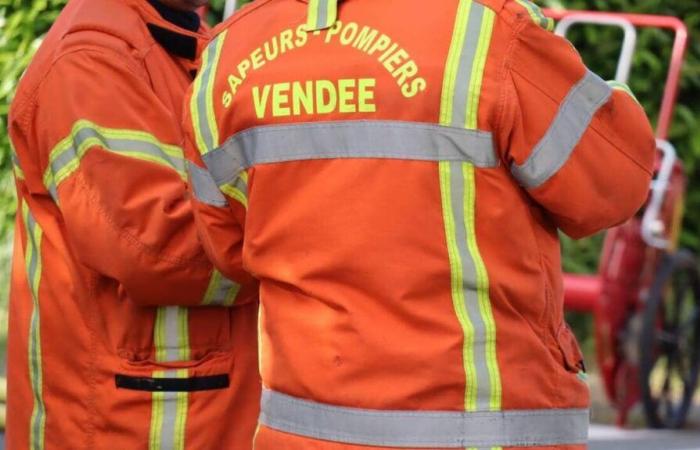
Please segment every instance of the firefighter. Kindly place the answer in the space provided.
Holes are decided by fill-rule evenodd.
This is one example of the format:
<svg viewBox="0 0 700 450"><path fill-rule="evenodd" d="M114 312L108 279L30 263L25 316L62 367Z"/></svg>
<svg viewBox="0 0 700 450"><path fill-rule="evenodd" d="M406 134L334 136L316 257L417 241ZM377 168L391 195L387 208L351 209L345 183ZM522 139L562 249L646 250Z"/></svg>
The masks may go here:
<svg viewBox="0 0 700 450"><path fill-rule="evenodd" d="M586 68L570 43L552 34L553 23L527 0L346 0L258 0L231 20L210 43L188 101L186 153L196 221L206 251L222 274L235 279L243 268L260 280L261 321L262 412L255 446L259 450L355 450L399 447L493 449L519 448L582 449L587 439L589 397L580 350L563 317L559 230L579 239L632 217L647 197L656 145L645 113L624 86L608 84Z"/></svg>
<svg viewBox="0 0 700 450"><path fill-rule="evenodd" d="M190 203L186 198L185 165L182 150L181 104L210 33L194 11L203 1L169 0L166 5L155 0L72 0L60 15L22 79L11 109L10 128L19 202L10 305L7 444L9 450L123 450L250 449L258 415L260 386L256 350L257 286L250 277L236 273L237 285L213 269L197 240Z"/></svg>

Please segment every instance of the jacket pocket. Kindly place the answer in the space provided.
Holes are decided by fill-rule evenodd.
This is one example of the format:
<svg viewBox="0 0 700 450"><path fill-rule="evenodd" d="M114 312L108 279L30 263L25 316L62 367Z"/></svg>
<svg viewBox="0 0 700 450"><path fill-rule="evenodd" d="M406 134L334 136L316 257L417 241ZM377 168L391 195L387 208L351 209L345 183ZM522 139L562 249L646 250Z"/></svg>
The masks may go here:
<svg viewBox="0 0 700 450"><path fill-rule="evenodd" d="M563 364L567 371L576 374L583 372L586 372L583 354L576 338L569 326L566 322L562 322L558 329L556 339L561 355L562 364Z"/></svg>
<svg viewBox="0 0 700 450"><path fill-rule="evenodd" d="M119 389L152 392L191 392L211 390L227 389L230 384L229 376L232 370L233 358L229 352L211 352L200 359L183 361L163 362L148 360L135 362L127 360L123 362L114 375L115 386Z"/></svg>

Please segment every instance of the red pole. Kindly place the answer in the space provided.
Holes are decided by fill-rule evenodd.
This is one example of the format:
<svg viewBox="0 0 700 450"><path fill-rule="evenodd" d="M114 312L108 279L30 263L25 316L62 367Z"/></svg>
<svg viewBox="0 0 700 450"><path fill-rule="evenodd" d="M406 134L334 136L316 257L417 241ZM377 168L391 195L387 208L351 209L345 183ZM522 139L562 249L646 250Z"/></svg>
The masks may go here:
<svg viewBox="0 0 700 450"><path fill-rule="evenodd" d="M675 32L675 38L669 70L662 102L656 134L658 138L667 140L670 127L672 122L680 84L681 73L688 42L688 31L685 23L676 17L666 16L620 13L584 11L572 11L547 9L545 13L552 18L559 19L572 15L583 17L607 17L622 18L627 20L637 27L646 27L668 29Z"/></svg>

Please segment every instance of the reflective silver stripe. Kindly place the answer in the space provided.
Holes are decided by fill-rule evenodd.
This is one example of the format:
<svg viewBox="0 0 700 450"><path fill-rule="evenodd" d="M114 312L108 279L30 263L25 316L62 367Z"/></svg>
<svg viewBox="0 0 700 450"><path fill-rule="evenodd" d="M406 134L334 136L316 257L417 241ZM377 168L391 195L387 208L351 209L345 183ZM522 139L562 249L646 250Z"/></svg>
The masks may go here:
<svg viewBox="0 0 700 450"><path fill-rule="evenodd" d="M306 31L316 31L331 27L336 22L337 16L337 4L338 0L309 0L308 15L306 26Z"/></svg>
<svg viewBox="0 0 700 450"><path fill-rule="evenodd" d="M26 202L22 202L22 211L27 239L27 243L25 251L25 261L28 281L32 297L32 311L30 319L28 350L28 357L30 380L32 390L33 402L32 414L30 421L30 441L29 446L30 450L44 450L45 439L46 408L43 396L43 370L41 342L41 321L39 293L42 272L41 245L43 234L42 230L31 213Z"/></svg>
<svg viewBox="0 0 700 450"><path fill-rule="evenodd" d="M208 171L199 167L195 164L188 162L188 171L190 183L192 187L193 193L197 200L205 204L218 207L224 207L227 205L227 201L219 189L214 180Z"/></svg>
<svg viewBox="0 0 700 450"><path fill-rule="evenodd" d="M320 0L318 6L316 29L322 29L325 27L328 20L328 4L329 0Z"/></svg>
<svg viewBox="0 0 700 450"><path fill-rule="evenodd" d="M212 126L215 119L213 116L213 110L210 106L211 99L213 78L215 76L222 44L223 43L227 32L223 32L216 37L208 46L206 50L205 63L198 81L199 90L196 90L196 100L197 116L198 123L195 124L201 134L203 149L200 148L200 152L208 151L218 145L218 136L215 136L216 132Z"/></svg>
<svg viewBox="0 0 700 450"><path fill-rule="evenodd" d="M247 180L240 176L234 181L233 186L236 190L237 188L246 198L248 195L248 185Z"/></svg>
<svg viewBox="0 0 700 450"><path fill-rule="evenodd" d="M553 122L543 138L533 150L527 161L521 166L514 165L511 170L516 179L526 188L535 188L541 185L558 172L566 163L588 128L594 116L601 106L607 102L611 95L612 89L606 82L592 72L588 71L582 80L575 85L564 100Z"/></svg>
<svg viewBox="0 0 700 450"><path fill-rule="evenodd" d="M205 294L203 305L210 305L229 306L233 305L240 289L240 285L233 281L224 277L219 271L214 270L211 277L209 285Z"/></svg>
<svg viewBox="0 0 700 450"><path fill-rule="evenodd" d="M260 424L276 430L306 437L350 444L410 448L514 447L523 446L576 445L586 443L589 419L588 409L565 409L523 410L495 412L384 411L332 406L300 399L266 389L262 393Z"/></svg>
<svg viewBox="0 0 700 450"><path fill-rule="evenodd" d="M72 145L65 150L51 162L51 169L55 175L75 159L79 157L77 149L87 140L93 138L99 140L103 147L112 152L119 153L140 153L150 155L167 164L180 173L184 173L185 165L184 159L172 156L167 153L157 144L143 140L107 137L94 128L82 128L75 133Z"/></svg>
<svg viewBox="0 0 700 450"><path fill-rule="evenodd" d="M462 128L466 127L468 102L471 94L470 89L472 86L472 78L475 74L473 69L481 32L481 28L484 12L484 6L475 2L471 2L467 19L466 30L464 34L464 40L461 46L461 51L453 95L452 126ZM480 96L480 93L473 93Z"/></svg>
<svg viewBox="0 0 700 450"><path fill-rule="evenodd" d="M176 426L178 395L180 393L174 392L163 392L162 395L163 407L162 426L160 432L160 449L162 450L175 449L174 443L176 430ZM163 378L174 378L178 377L177 371L173 370L169 370L164 372Z"/></svg>
<svg viewBox="0 0 700 450"><path fill-rule="evenodd" d="M462 291L464 298L463 306L472 328L472 359L475 371L475 379L471 380L475 385L467 386L468 390L476 388L475 403L476 410L481 411L493 410L491 403L491 393L493 388L500 388L500 386L492 386L492 381L489 373L487 347L491 344L487 332L481 309L479 298L479 289L484 287L479 284L477 269L474 258L468 246L469 237L466 233L476 233L473 229L468 229L469 215L465 210L467 195L473 197L474 193L464 191L473 187L472 183L466 184L462 163L453 161L450 165L450 198L455 225L454 230L456 244L461 262L462 275L461 279L462 285L458 287Z"/></svg>
<svg viewBox="0 0 700 450"><path fill-rule="evenodd" d="M493 167L499 164L494 151L491 133L422 123L391 121L362 121L303 123L295 125L264 126L250 129L234 135L221 147L203 156L204 161L218 186L233 182L241 171L258 164L320 159L353 158L370 158L433 161L466 161L480 167Z"/></svg>
<svg viewBox="0 0 700 450"><path fill-rule="evenodd" d="M11 160L13 165L21 170L21 167L19 159L17 154L13 151L11 151Z"/></svg>
<svg viewBox="0 0 700 450"><path fill-rule="evenodd" d="M60 183L77 168L86 151L93 145L97 143L107 151L163 165L175 170L181 178L185 178L185 161L181 156L182 150L173 146L159 143L154 137L143 133L120 130L104 130L84 120L84 124L78 123L70 136L60 143L51 155L49 168L44 176L46 186L53 199L57 201L57 188Z"/></svg>
<svg viewBox="0 0 700 450"><path fill-rule="evenodd" d="M233 303L237 294L240 289L240 285L229 279L222 276L220 282L215 292L212 299L212 304L216 305L229 306Z"/></svg>
<svg viewBox="0 0 700 450"><path fill-rule="evenodd" d="M179 325L179 307L169 306L171 307L164 307L164 317L165 346L164 348L166 357L165 361L177 361L181 360L181 343Z"/></svg>

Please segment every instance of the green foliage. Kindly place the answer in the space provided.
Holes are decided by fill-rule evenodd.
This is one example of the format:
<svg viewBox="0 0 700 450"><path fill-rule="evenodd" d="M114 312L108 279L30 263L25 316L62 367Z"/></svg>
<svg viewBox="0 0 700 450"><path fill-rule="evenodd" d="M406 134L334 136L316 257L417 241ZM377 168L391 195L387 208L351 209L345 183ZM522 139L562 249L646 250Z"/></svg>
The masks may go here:
<svg viewBox="0 0 700 450"><path fill-rule="evenodd" d="M10 143L6 131L8 110L18 80L41 43L41 38L55 20L66 0L0 0L0 212L0 362L4 351L4 339L7 324L6 305L8 295L11 253L13 234L13 222L16 206L15 188L11 170Z"/></svg>
<svg viewBox="0 0 700 450"><path fill-rule="evenodd" d="M691 40L687 58L684 66L678 105L670 133L670 140L675 146L684 162L690 185L687 198L685 222L681 240L682 245L700 251L700 45L700 41L692 38L700 32L700 11L695 3L681 0L546 0L547 6L606 11L615 11L667 15L674 15L683 19L690 30ZM653 124L656 123L671 54L673 35L669 32L649 29L640 32L629 85L651 116ZM573 30L571 38L590 68L607 78L613 78L621 45L622 31L597 27L585 27ZM591 272L595 270L595 261L589 257L598 252L601 239L564 243L565 266L578 272Z"/></svg>

